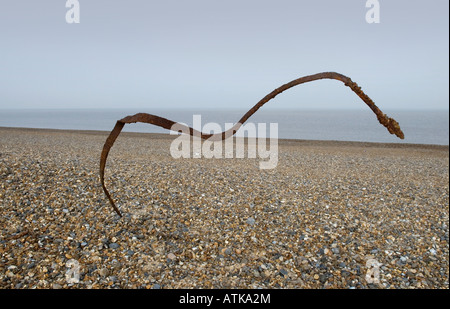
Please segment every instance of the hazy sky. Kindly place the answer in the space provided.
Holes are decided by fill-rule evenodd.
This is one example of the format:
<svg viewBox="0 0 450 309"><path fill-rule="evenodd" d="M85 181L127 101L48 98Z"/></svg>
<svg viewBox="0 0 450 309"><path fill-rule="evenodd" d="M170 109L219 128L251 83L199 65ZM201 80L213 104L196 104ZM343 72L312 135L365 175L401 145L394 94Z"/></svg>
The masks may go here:
<svg viewBox="0 0 450 309"><path fill-rule="evenodd" d="M366 23L366 0L271 0L226 0L153 1L147 0L109 1L105 0L80 0L80 24L67 24L65 0L0 0L0 108L140 108L145 113L157 108L225 107L246 110L275 88L298 77L325 71L334 71L352 77L381 109L449 109L449 0L380 0L380 23ZM267 108L366 108L363 102L339 81L322 80L292 88L267 104Z"/></svg>

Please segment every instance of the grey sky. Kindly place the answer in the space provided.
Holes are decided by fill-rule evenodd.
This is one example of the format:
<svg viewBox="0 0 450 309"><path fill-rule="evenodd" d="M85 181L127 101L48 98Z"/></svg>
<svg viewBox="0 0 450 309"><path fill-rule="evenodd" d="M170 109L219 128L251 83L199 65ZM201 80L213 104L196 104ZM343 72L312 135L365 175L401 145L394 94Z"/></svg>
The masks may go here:
<svg viewBox="0 0 450 309"><path fill-rule="evenodd" d="M80 0L80 24L68 24L65 20L66 11L65 0L0 0L0 108L140 108L147 113L154 108L223 107L247 110L268 93L282 84L301 76L326 71L334 71L352 77L381 109L448 109L449 95L449 0L380 0L380 24L368 24L365 19L366 11L365 0L267 1L263 0L217 1L210 0L166 1L132 0L126 1ZM325 80L299 86L284 93L268 104L266 108L366 108L361 100L340 82Z"/></svg>

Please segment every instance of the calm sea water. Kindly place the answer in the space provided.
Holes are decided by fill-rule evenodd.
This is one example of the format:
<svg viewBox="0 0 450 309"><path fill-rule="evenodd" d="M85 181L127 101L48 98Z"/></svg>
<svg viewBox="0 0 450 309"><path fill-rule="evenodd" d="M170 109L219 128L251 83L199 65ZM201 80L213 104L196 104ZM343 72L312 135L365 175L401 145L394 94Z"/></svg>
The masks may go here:
<svg viewBox="0 0 450 309"><path fill-rule="evenodd" d="M369 110L267 110L261 109L249 119L246 123L267 123L267 134L269 134L269 123L278 123L278 138L320 140L356 141L375 142L449 145L449 116L448 111L384 111L391 117L398 121L405 135L405 139L401 140L388 132L377 120L375 115ZM226 123L233 123L239 120L246 110L183 110L155 109L151 110L117 109L110 110L88 109L61 110L49 109L47 110L0 110L0 127L15 127L110 131L114 126L116 121L126 116L139 112L145 112L163 117L193 126L193 114L201 115L202 126L209 122L217 123L223 130ZM169 133L167 130L148 124L127 124L123 131L134 132Z"/></svg>

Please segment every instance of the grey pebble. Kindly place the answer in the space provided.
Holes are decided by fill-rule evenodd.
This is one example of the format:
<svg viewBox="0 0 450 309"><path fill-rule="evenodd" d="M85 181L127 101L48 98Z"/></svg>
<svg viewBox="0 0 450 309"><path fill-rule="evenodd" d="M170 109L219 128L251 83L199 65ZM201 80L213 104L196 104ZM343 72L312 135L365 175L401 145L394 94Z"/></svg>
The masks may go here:
<svg viewBox="0 0 450 309"><path fill-rule="evenodd" d="M115 249L119 248L120 245L116 243L110 243L109 246L110 249Z"/></svg>

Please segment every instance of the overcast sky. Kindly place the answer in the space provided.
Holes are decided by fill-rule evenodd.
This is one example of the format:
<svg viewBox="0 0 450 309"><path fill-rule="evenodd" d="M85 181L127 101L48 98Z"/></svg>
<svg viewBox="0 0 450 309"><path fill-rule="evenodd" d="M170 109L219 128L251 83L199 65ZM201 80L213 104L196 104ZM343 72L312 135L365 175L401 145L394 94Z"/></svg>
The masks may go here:
<svg viewBox="0 0 450 309"><path fill-rule="evenodd" d="M397 109L449 109L449 0L380 0L380 23L366 23L366 0L275 0L217 0L161 1L139 0L118 1L110 0L80 0L80 24L67 24L65 0L0 0L0 108L140 108L144 113L156 108L229 108L247 110L268 93L282 84L302 76L325 71L334 71L352 77L382 110ZM356 95L339 81L322 80L292 88L268 103L268 108L366 108Z"/></svg>

